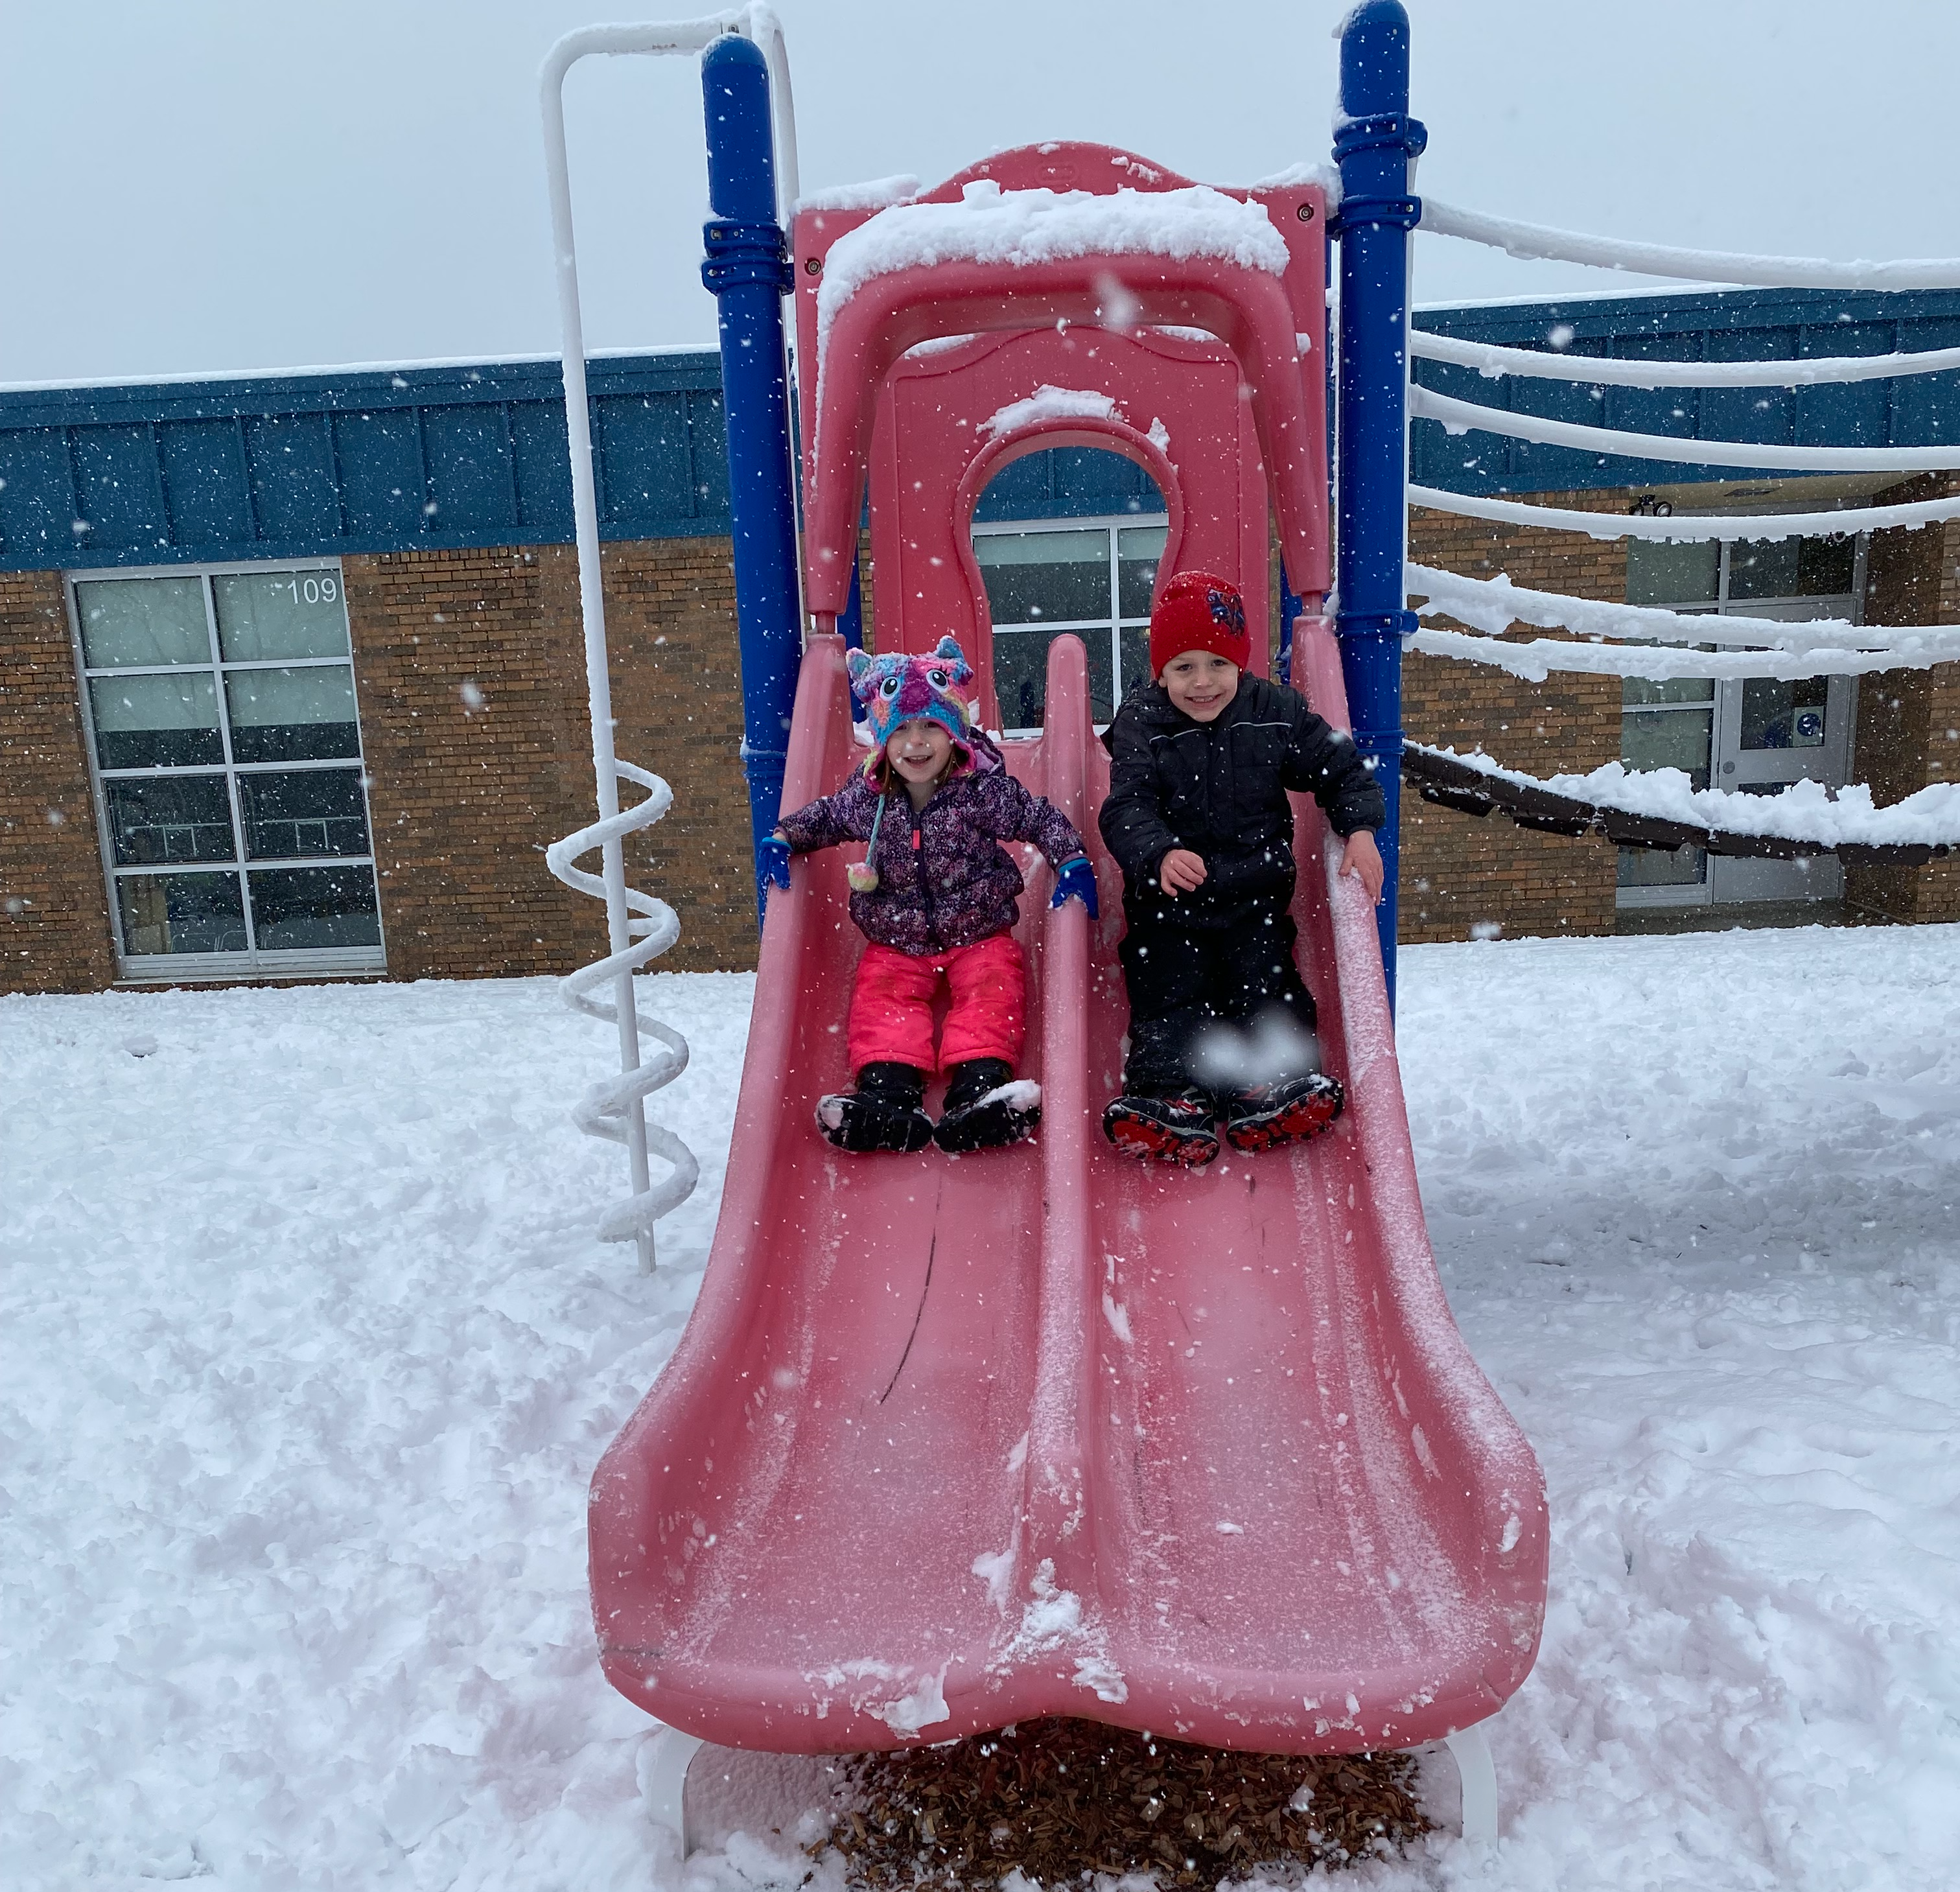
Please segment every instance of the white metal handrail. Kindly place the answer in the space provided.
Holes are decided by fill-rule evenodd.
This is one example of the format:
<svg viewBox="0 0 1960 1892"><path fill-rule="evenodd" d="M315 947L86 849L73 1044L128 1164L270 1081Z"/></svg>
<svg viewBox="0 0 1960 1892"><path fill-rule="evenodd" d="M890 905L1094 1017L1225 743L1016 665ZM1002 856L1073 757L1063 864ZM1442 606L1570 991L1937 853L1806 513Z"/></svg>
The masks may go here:
<svg viewBox="0 0 1960 1892"><path fill-rule="evenodd" d="M1469 661L1500 669L1522 680L1542 683L1553 672L1631 678L1653 682L1767 678L1784 681L1930 667L1954 662L1958 655L1950 642L1920 650L1899 646L1881 653L1818 649L1803 654L1761 650L1710 652L1548 639L1516 642L1452 631L1424 628L1408 635L1405 647L1419 653Z"/></svg>
<svg viewBox="0 0 1960 1892"><path fill-rule="evenodd" d="M1578 598L1516 586L1505 576L1483 580L1411 563L1405 568L1408 592L1429 599L1428 612L1440 611L1493 638L1516 622L1570 631L1578 636L1693 645L1726 645L1796 652L1826 649L1876 652L1943 647L1946 660L1960 660L1960 625L1864 626L1834 618L1787 620L1710 612L1685 612Z"/></svg>
<svg viewBox="0 0 1960 1892"><path fill-rule="evenodd" d="M1629 539L1659 542L1763 540L1901 529L1914 529L1960 517L1960 498L1874 507L1825 509L1796 514L1627 515L1555 507L1464 494L1412 483L1406 489L1409 504L1491 521L1583 533L1600 541Z"/></svg>
<svg viewBox="0 0 1960 1892"><path fill-rule="evenodd" d="M1829 472L1944 470L1960 468L1960 447L1799 447L1651 434L1561 421L1545 417L1514 413L1460 400L1414 384L1409 390L1410 416L1440 421L1452 434L1479 431L1599 454L1699 465Z"/></svg>
<svg viewBox="0 0 1960 1892"><path fill-rule="evenodd" d="M1895 352L1869 356L1695 362L1603 358L1561 351L1511 348L1414 328L1409 335L1409 352L1419 358L1475 369L1487 379L1510 376L1654 390L1704 387L1783 387L1904 377L1960 370L1960 348Z"/></svg>
<svg viewBox="0 0 1960 1892"><path fill-rule="evenodd" d="M1477 213L1424 195L1419 228L1427 233L1480 243L1521 259L1553 260L1702 283L1771 287L1888 290L1960 288L1960 258L1841 263L1814 258L1783 258L1689 249L1605 238Z"/></svg>

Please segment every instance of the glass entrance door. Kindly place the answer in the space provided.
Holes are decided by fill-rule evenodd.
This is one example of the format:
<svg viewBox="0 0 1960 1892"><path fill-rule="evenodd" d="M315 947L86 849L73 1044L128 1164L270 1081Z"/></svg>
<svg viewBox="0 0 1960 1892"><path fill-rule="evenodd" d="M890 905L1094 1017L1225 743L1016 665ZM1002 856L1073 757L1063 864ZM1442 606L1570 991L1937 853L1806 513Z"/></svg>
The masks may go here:
<svg viewBox="0 0 1960 1892"><path fill-rule="evenodd" d="M1855 679L1750 679L1656 684L1628 679L1623 687L1622 754L1628 768L1680 767L1697 788L1710 785L1732 793L1777 793L1806 778L1834 787L1849 780L1856 699ZM1863 573L1863 541L1842 536L1828 539L1735 542L1723 546L1634 544L1629 548L1629 602L1796 622L1829 618L1859 622ZM1669 854L1622 849L1618 898L1621 907L1837 899L1842 893L1842 868L1834 856L1793 862L1712 857L1696 847Z"/></svg>

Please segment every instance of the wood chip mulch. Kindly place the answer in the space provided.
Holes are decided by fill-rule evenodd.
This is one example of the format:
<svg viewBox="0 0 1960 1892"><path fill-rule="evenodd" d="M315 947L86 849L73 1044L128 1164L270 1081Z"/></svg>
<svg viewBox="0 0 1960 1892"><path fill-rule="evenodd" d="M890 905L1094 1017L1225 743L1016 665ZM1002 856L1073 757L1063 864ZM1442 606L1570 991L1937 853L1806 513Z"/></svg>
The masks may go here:
<svg viewBox="0 0 1960 1892"><path fill-rule="evenodd" d="M841 1763L845 1791L831 1834L805 1849L814 1858L833 1848L842 1856L848 1884L873 1892L990 1887L1014 1868L1045 1887L1101 1875L1153 1874L1162 1887L1211 1892L1223 1881L1246 1879L1264 1862L1339 1866L1396 1850L1430 1829L1414 1797L1414 1762L1406 1754L1310 1757L1245 1754L1182 1743L1080 1720L1052 1718L937 1747L853 1757Z"/></svg>

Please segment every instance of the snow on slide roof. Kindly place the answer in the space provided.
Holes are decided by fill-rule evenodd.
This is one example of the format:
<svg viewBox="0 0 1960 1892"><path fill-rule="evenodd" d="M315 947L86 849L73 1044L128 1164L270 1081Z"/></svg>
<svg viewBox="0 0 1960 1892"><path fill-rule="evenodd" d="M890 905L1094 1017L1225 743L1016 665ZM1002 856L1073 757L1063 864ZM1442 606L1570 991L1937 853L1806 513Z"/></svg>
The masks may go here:
<svg viewBox="0 0 1960 1892"><path fill-rule="evenodd" d="M977 427L976 433L997 437L1013 432L1034 422L1052 418L1120 419L1123 418L1114 399L1107 393L1064 388L1043 383L1032 396L1004 405Z"/></svg>
<svg viewBox="0 0 1960 1892"><path fill-rule="evenodd" d="M1213 257L1279 275L1290 262L1287 245L1262 207L1201 185L1163 192L1004 191L994 180L966 183L961 202L892 204L839 240L828 252L817 300L819 354L838 312L865 284L882 275L949 262L966 261L1020 268L1060 259L1098 254Z"/></svg>

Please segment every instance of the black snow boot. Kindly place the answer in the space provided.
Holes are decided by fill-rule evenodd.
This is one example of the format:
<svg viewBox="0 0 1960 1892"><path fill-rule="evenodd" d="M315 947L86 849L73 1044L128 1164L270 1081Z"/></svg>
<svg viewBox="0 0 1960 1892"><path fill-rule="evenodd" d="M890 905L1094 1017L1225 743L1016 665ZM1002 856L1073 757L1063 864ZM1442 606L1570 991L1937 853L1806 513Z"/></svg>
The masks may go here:
<svg viewBox="0 0 1960 1892"><path fill-rule="evenodd" d="M1147 1160L1179 1164L1194 1169L1208 1165L1219 1153L1219 1141L1214 1126L1214 1108L1209 1094L1192 1086L1165 1095L1132 1094L1118 1097L1106 1107L1102 1119L1106 1137L1118 1151Z"/></svg>
<svg viewBox="0 0 1960 1892"><path fill-rule="evenodd" d="M933 1124L922 1108L926 1074L917 1068L898 1062L873 1062L860 1070L853 1092L822 1097L816 1115L820 1133L832 1144L849 1152L912 1153L923 1150L932 1140Z"/></svg>
<svg viewBox="0 0 1960 1892"><path fill-rule="evenodd" d="M1009 1146L1028 1137L1040 1121L1041 1088L1030 1080L1014 1081L1012 1067L1003 1059L979 1059L954 1067L941 1117L934 1132L934 1141L947 1153L959 1154Z"/></svg>
<svg viewBox="0 0 1960 1892"><path fill-rule="evenodd" d="M1344 1106L1343 1087L1332 1076L1316 1073L1238 1092L1226 1100L1226 1138L1236 1150L1254 1153L1312 1137L1328 1128Z"/></svg>

